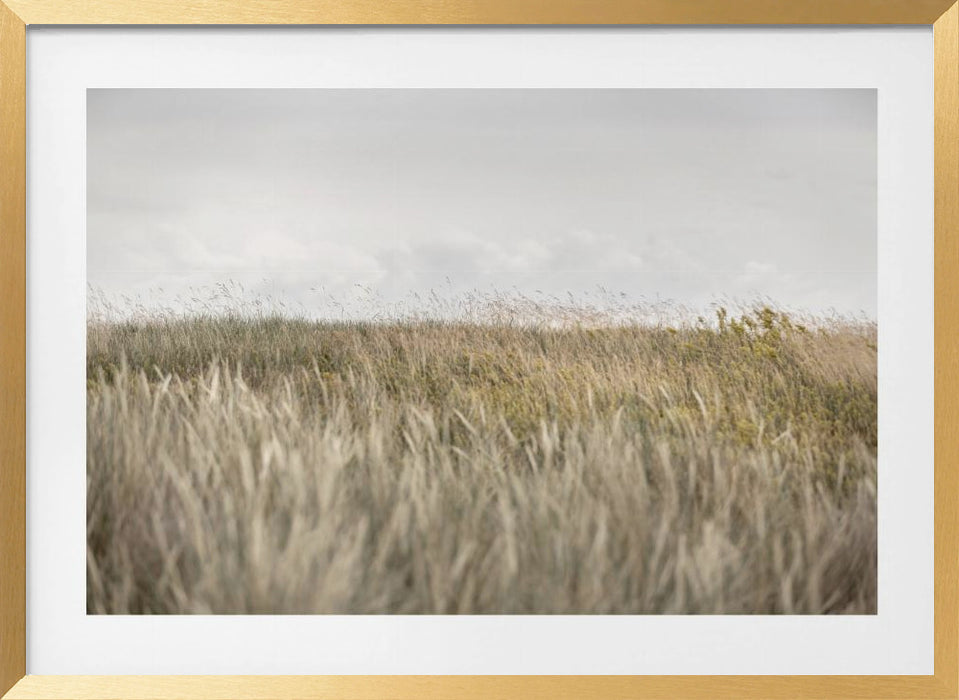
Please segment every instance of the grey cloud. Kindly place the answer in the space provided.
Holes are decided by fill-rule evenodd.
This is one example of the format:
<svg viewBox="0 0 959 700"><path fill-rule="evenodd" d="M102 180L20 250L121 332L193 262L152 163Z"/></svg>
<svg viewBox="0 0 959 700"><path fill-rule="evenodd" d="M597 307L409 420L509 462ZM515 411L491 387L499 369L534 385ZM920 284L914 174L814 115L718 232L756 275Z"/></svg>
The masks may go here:
<svg viewBox="0 0 959 700"><path fill-rule="evenodd" d="M558 294L604 287L633 297L668 298L696 307L723 296L768 295L789 306L876 314L876 92L865 90L127 90L88 90L88 280L109 294L176 296L196 287L233 279L256 293L278 294L306 307L316 303L316 291L347 298L359 284L395 301L421 290L512 289Z"/></svg>

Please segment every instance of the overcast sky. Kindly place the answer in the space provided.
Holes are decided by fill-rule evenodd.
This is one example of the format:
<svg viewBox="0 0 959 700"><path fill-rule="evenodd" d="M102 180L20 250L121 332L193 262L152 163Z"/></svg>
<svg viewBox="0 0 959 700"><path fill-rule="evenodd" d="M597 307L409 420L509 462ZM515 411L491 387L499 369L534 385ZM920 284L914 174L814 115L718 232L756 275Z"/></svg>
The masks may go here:
<svg viewBox="0 0 959 700"><path fill-rule="evenodd" d="M250 294L277 297L308 310L324 308L331 296L350 304L361 284L390 303L435 289L446 297L473 289L540 295L593 294L600 287L635 300L670 299L698 309L722 298L770 297L786 307L876 315L876 92L872 90L704 90L510 89L204 90L98 89L88 90L88 283L112 297L126 295L150 304L190 297L188 289L233 280Z"/></svg>

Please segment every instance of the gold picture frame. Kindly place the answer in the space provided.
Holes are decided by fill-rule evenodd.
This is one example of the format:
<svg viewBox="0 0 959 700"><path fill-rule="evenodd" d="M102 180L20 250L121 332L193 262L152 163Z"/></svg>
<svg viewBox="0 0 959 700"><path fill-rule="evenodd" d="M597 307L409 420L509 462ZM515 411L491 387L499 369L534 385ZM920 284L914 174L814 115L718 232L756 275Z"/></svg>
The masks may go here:
<svg viewBox="0 0 959 700"><path fill-rule="evenodd" d="M465 0L461 2L426 0L225 0L0 0L0 693L9 698L322 698L657 697L860 697L959 698L959 423L959 351L955 342L959 328L959 4L954 0L563 0ZM626 24L768 25L777 24L906 24L934 26L935 64L935 576L934 675L922 676L40 676L26 675L25 489L26 315L26 27L50 25L323 24L621 25Z"/></svg>

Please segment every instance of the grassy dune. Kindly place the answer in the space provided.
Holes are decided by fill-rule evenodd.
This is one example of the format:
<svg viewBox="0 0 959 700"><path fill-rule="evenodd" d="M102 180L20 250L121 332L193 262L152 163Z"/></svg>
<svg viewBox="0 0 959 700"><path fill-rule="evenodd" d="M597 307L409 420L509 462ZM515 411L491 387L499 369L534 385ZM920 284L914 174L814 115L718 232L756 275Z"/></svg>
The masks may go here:
<svg viewBox="0 0 959 700"><path fill-rule="evenodd" d="M88 328L88 611L100 613L867 613L876 611L876 333L873 324L835 323L802 329L773 311L760 309L737 318L673 329L632 326L597 328L415 322L370 324L216 318L128 323L91 321Z"/></svg>

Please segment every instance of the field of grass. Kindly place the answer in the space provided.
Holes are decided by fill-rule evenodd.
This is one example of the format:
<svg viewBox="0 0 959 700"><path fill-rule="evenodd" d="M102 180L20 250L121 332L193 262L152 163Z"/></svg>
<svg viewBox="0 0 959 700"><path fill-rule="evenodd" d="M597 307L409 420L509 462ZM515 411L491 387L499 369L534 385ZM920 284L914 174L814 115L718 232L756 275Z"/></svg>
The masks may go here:
<svg viewBox="0 0 959 700"><path fill-rule="evenodd" d="M837 321L798 326L768 308L674 328L623 324L605 327L435 322L331 323L272 318L215 317L131 322L91 320L88 325L87 404L87 606L93 613L873 613L877 604L876 545L877 376L875 324Z"/></svg>

